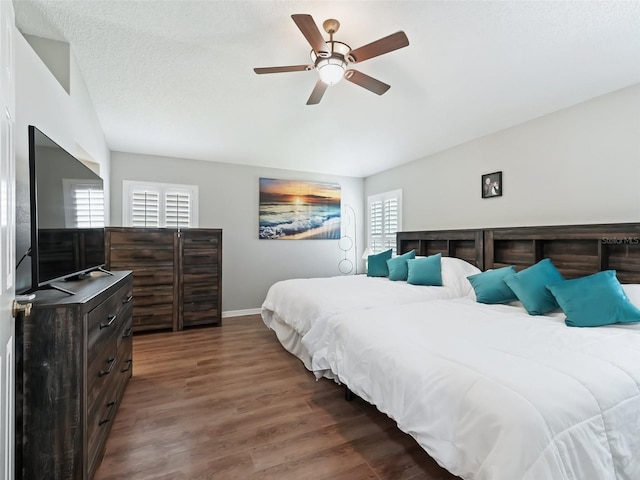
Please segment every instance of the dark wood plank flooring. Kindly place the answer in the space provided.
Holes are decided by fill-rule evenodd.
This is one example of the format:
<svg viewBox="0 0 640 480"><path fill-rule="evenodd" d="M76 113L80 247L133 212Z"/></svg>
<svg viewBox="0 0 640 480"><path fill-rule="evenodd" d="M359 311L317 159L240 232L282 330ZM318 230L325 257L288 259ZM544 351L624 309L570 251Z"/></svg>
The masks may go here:
<svg viewBox="0 0 640 480"><path fill-rule="evenodd" d="M456 478L438 466L411 437L398 430L393 421L362 400L345 401L343 388L328 380L316 381L297 359L285 351L257 315L226 320L222 327L194 329L182 332L139 335L134 336L134 371L107 443L105 455L95 480L150 479L179 480L183 479L312 480L448 480Z"/></svg>

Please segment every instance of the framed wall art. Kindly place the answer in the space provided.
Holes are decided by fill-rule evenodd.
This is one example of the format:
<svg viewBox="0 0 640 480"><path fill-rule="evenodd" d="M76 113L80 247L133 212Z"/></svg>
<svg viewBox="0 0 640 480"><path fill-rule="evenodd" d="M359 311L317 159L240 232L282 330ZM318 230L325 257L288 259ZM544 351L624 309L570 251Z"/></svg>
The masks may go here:
<svg viewBox="0 0 640 480"><path fill-rule="evenodd" d="M339 239L341 232L341 188L339 184L318 182L259 178L259 239L283 239L287 240L310 239Z"/></svg>
<svg viewBox="0 0 640 480"><path fill-rule="evenodd" d="M487 198L498 197L502 196L503 188L502 176L502 172L501 171L482 175L482 180L481 184L482 192L482 198Z"/></svg>

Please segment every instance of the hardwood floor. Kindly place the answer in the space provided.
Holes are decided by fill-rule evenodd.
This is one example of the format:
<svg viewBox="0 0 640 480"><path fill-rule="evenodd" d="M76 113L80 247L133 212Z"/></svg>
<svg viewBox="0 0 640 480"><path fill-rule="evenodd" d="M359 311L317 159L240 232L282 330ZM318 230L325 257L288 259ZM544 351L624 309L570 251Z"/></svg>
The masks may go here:
<svg viewBox="0 0 640 480"><path fill-rule="evenodd" d="M134 370L107 444L105 455L95 480L149 479L176 480L188 479L307 480L448 480L456 478L438 466L411 437L398 430L393 421L362 400L345 401L343 388L328 380L316 381L299 360L285 351L257 315L231 319L219 328L206 328L170 333L134 335Z"/></svg>

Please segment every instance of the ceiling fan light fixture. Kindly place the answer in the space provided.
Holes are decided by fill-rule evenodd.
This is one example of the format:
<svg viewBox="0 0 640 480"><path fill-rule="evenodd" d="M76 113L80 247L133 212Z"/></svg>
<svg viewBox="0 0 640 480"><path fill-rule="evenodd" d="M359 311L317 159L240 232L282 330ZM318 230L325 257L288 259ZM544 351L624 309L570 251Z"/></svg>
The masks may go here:
<svg viewBox="0 0 640 480"><path fill-rule="evenodd" d="M327 19L323 24L324 31L329 34L329 41L325 40L311 15L305 14L293 14L291 17L311 47L311 63L304 65L294 65L279 67L267 67L253 68L256 74L305 71L317 69L319 77L306 105L314 105L319 103L328 87L339 83L343 78L352 83L378 95L384 94L391 86L356 70L349 69L349 65L353 63L360 63L364 61L393 51L408 46L409 42L405 32L399 31L353 50L345 43L333 39L341 24L336 19Z"/></svg>
<svg viewBox="0 0 640 480"><path fill-rule="evenodd" d="M316 63L316 67L318 71L320 79L326 84L331 86L337 84L343 77L347 67L347 63L344 59L335 55L329 58L319 58Z"/></svg>

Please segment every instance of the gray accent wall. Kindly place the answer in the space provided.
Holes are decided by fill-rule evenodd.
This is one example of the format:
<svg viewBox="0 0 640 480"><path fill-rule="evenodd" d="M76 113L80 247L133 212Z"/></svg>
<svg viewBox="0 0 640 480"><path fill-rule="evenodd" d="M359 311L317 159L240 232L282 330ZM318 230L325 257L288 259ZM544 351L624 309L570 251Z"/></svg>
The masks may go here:
<svg viewBox="0 0 640 480"><path fill-rule="evenodd" d="M339 275L338 263L344 256L338 245L339 240L258 240L259 177L339 183L341 187L342 203L354 209L357 220L355 227L343 225L343 233L357 237L357 258L361 257L363 250L363 179L315 174L284 170L118 152L111 152L111 226L122 226L123 180L197 185L199 189L199 228L223 228L223 267L222 304L223 314L227 315L260 308L269 287L277 281L292 278L323 277ZM356 257L355 249L347 254L353 262ZM363 264L359 260L358 272L362 272Z"/></svg>
<svg viewBox="0 0 640 480"><path fill-rule="evenodd" d="M498 132L369 177L365 179L365 196L396 189L403 189L403 231L413 230L599 223L640 221L640 85L635 85ZM481 199L481 174L503 171L503 196Z"/></svg>

